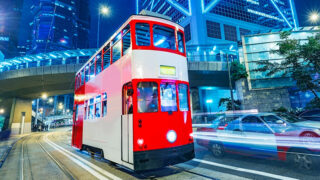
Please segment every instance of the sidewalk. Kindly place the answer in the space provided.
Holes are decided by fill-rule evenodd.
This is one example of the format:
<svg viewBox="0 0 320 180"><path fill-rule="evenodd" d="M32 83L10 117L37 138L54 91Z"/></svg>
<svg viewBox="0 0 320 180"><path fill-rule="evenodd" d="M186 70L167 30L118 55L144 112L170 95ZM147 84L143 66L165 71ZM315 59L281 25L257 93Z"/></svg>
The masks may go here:
<svg viewBox="0 0 320 180"><path fill-rule="evenodd" d="M15 143L21 138L30 134L24 134L22 135L11 135L9 138L0 140L0 168L1 168L3 164L11 150Z"/></svg>

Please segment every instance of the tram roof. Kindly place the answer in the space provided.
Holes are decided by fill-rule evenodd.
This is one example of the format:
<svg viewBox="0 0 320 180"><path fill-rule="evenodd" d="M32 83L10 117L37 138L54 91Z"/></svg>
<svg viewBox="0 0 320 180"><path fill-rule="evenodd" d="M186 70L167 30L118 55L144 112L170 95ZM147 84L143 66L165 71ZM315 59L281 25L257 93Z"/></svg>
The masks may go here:
<svg viewBox="0 0 320 180"><path fill-rule="evenodd" d="M132 15L124 24L123 23L119 29L103 44L90 58L78 71L76 74L76 76L80 73L91 60L109 43L120 33L122 29L126 27L132 20L139 20L150 21L158 22L166 24L179 28L179 29L184 31L184 28L178 24L169 20L159 17L152 16L148 15Z"/></svg>

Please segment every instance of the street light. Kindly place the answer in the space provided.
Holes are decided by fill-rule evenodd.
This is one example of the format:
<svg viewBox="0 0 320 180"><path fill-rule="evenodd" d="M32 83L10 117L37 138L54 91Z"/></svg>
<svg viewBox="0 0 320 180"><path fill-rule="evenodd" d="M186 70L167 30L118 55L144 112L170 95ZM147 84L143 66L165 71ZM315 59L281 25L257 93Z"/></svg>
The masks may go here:
<svg viewBox="0 0 320 180"><path fill-rule="evenodd" d="M319 12L313 11L315 12L311 12L309 15L309 20L310 22L316 24L314 23L318 23L320 19L320 15Z"/></svg>
<svg viewBox="0 0 320 180"><path fill-rule="evenodd" d="M99 48L100 40L100 23L101 15L108 16L110 14L110 10L109 7L105 6L101 6L99 10L98 17L98 22L97 37L97 48Z"/></svg>
<svg viewBox="0 0 320 180"><path fill-rule="evenodd" d="M43 98L41 99L47 99L48 97L49 96L45 93L43 93L41 97Z"/></svg>
<svg viewBox="0 0 320 180"><path fill-rule="evenodd" d="M53 98L51 98L47 101L50 103L53 103Z"/></svg>
<svg viewBox="0 0 320 180"><path fill-rule="evenodd" d="M4 114L5 111L2 107L0 110L0 114Z"/></svg>

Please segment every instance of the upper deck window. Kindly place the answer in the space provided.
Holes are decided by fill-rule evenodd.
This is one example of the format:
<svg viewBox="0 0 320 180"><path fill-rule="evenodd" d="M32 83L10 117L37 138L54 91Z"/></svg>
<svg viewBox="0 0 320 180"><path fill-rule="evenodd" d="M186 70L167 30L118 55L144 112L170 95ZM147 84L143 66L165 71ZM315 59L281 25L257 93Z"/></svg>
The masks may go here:
<svg viewBox="0 0 320 180"><path fill-rule="evenodd" d="M176 50L175 32L175 30L171 28L166 27L158 25L154 25L153 28L153 37L154 41L153 43L155 47L158 47L168 49Z"/></svg>
<svg viewBox="0 0 320 180"><path fill-rule="evenodd" d="M178 37L178 44L179 52L184 53L185 51L183 37L183 33L179 32L177 33Z"/></svg>
<svg viewBox="0 0 320 180"><path fill-rule="evenodd" d="M135 25L136 35L136 45L141 46L150 46L151 43L149 42L151 41L150 34L150 25L146 23L138 23Z"/></svg>
<svg viewBox="0 0 320 180"><path fill-rule="evenodd" d="M127 27L123 29L123 36L122 40L123 46L123 55L126 55L129 51L131 48L131 36L130 25L127 26Z"/></svg>

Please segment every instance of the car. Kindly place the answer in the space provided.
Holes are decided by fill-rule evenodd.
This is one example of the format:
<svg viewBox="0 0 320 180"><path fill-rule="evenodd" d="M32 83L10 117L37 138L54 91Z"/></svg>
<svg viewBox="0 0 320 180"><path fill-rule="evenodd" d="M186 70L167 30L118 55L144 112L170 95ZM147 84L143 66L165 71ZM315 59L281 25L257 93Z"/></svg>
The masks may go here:
<svg viewBox="0 0 320 180"><path fill-rule="evenodd" d="M278 116L286 121L295 125L300 126L307 127L316 128L320 129L320 121L314 121L306 119L304 119L300 117L296 116L292 114L284 113L276 113Z"/></svg>
<svg viewBox="0 0 320 180"><path fill-rule="evenodd" d="M320 146L320 130L315 128L308 128L295 125L288 122L273 113L257 113L255 114L235 114L222 116L213 121L212 126L200 127L193 135L199 145L205 147L210 150L215 157L222 157L226 153L230 153L254 157L261 158L273 159L292 162L296 166L310 170L316 167L319 162Z"/></svg>
<svg viewBox="0 0 320 180"><path fill-rule="evenodd" d="M304 112L300 114L299 113L299 117L300 117L307 120L311 121L315 121L320 122L320 109L316 109L312 110L309 110Z"/></svg>

